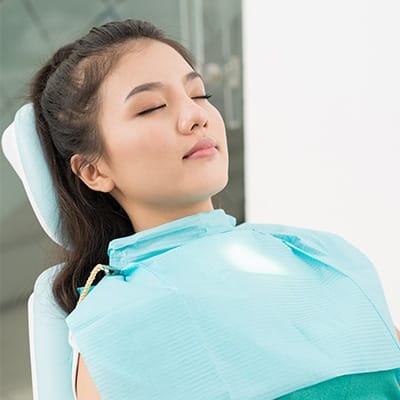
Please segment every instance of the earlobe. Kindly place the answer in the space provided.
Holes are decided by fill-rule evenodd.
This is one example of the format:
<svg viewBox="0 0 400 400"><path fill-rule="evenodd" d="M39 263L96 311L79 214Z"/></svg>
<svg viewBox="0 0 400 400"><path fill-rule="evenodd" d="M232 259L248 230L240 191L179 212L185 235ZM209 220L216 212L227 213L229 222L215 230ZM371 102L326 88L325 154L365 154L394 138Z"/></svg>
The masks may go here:
<svg viewBox="0 0 400 400"><path fill-rule="evenodd" d="M82 159L81 155L75 154L71 159L71 168L75 175L77 175L90 189L107 193L112 191L115 185L111 177L110 177L105 173L101 171L99 167L99 163L89 163L79 170L79 166L81 165Z"/></svg>

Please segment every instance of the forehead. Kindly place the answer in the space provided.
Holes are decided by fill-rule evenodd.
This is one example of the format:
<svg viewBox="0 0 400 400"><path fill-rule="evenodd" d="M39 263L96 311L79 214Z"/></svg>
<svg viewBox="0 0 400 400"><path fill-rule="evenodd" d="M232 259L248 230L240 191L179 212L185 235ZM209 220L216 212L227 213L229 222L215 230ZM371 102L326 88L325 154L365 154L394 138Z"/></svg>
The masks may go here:
<svg viewBox="0 0 400 400"><path fill-rule="evenodd" d="M127 47L126 51L119 59L103 83L106 88L114 87L114 89L120 88L126 91L128 86L133 86L145 83L158 81L166 83L177 79L180 81L184 75L193 70L191 66L186 61L175 49L164 43L152 40L141 40Z"/></svg>

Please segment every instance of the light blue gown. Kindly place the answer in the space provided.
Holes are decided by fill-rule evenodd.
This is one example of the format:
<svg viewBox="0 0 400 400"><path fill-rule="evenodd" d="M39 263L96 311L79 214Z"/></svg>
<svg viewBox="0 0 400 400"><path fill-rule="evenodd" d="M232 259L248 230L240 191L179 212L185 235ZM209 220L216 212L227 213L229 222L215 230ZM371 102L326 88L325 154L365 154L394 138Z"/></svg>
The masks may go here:
<svg viewBox="0 0 400 400"><path fill-rule="evenodd" d="M343 238L332 233L276 224L236 224L235 218L218 209L189 216L110 242L108 251L112 273L103 277L87 296L66 318L73 340L81 353L103 400L264 400L273 399L339 376L368 372L396 369L400 379L400 347L377 273L368 258Z"/></svg>

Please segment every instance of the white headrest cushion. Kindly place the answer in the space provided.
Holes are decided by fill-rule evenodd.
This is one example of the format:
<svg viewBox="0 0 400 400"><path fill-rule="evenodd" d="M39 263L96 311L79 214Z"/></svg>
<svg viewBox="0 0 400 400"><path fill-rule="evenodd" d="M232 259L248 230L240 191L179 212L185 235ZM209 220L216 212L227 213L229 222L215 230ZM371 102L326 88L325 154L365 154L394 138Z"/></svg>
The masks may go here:
<svg viewBox="0 0 400 400"><path fill-rule="evenodd" d="M42 149L39 138L36 131L33 105L29 103L20 108L16 114L13 123L4 131L1 142L3 151L6 157L21 180L31 205L42 227L51 239L62 246L67 246L61 241L60 228L60 219L57 198L50 173Z"/></svg>

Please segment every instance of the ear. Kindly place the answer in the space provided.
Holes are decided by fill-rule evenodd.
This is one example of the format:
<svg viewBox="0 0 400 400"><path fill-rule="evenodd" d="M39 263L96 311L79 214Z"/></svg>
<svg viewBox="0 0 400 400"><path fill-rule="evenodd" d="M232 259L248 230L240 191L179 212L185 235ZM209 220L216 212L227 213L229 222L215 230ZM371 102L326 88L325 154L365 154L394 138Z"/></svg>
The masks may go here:
<svg viewBox="0 0 400 400"><path fill-rule="evenodd" d="M111 192L115 186L114 182L110 176L109 177L108 171L104 163L101 159L95 163L87 163L79 172L79 168L84 158L80 154L76 154L71 157L70 165L73 172L91 189L95 191L107 192Z"/></svg>

